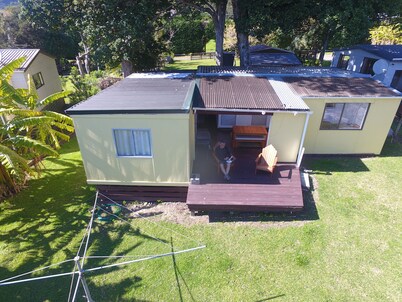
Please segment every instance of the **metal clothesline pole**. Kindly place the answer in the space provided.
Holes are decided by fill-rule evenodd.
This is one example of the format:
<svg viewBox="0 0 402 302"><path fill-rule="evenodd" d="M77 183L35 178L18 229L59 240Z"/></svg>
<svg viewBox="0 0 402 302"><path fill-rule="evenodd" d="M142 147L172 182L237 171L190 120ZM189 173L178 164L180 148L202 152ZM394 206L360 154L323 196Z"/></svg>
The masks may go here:
<svg viewBox="0 0 402 302"><path fill-rule="evenodd" d="M95 200L93 206L91 214L91 218L86 232L83 239L84 240L86 235L86 242L82 258L81 266L80 264L79 269L79 276L77 279L76 284L71 302L75 302L76 297L78 290L79 285L81 280L84 287L84 290L86 293L87 289L89 294L89 290L85 280L82 273L83 271L83 267L87 250L89 243L90 235L92 228L94 217L95 211L97 204L99 194L97 190L95 197ZM78 269L78 262L80 258L79 255L82 246L80 246L80 247L75 258L74 259L76 262L76 266ZM73 278L72 281L73 283ZM70 292L71 294L71 289ZM70 293L69 296L70 298Z"/></svg>
<svg viewBox="0 0 402 302"><path fill-rule="evenodd" d="M131 256L85 256L88 250L90 239L90 235L92 228L94 219L94 215L99 195L101 195L107 198L116 204L113 200L96 191L95 201L93 206L91 218L75 258L67 260L25 273L9 278L0 281L0 286L15 284L32 281L71 275L78 275L77 281L71 302L75 301L80 281L81 282L88 302L93 302L89 288L85 278L85 273L123 265L170 256L174 256L180 254L206 248L206 245L202 245L192 248L176 251L174 251L172 246L172 251L168 253L153 255L142 255L142 258L96 267L86 269L83 267L85 259L94 258L127 258ZM75 261L75 267L72 272L63 273L18 280L13 280L19 277L25 276L34 272L40 271L70 261ZM74 276L71 281L70 291L68 300L70 302L71 292L74 282ZM83 255L79 256L82 247L85 240L86 239ZM172 230L175 233L187 238L192 239ZM119 217L118 218L131 225L131 223ZM140 217L146 219L146 218L137 213ZM197 241L193 239L191 240L197 242ZM114 213L108 213L112 215ZM163 243L161 240L157 240ZM150 238L157 239L153 237Z"/></svg>
<svg viewBox="0 0 402 302"><path fill-rule="evenodd" d="M83 270L79 262L80 258L79 256L76 256L74 260L75 260L79 273L80 278L79 279L77 282L78 282L80 279L83 286L87 300L89 302L94 302L94 300L92 298L84 275Z"/></svg>

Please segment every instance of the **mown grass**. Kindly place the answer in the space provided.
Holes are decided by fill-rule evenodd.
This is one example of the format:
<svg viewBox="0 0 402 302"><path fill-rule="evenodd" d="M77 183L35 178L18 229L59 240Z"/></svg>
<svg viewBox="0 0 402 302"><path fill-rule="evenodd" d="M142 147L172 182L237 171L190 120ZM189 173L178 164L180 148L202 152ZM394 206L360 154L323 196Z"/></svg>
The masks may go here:
<svg viewBox="0 0 402 302"><path fill-rule="evenodd" d="M176 256L176 277L172 258L168 257L134 264L118 269L111 269L86 275L94 301L182 301L200 301L265 301L273 299L280 301L398 301L402 300L401 287L401 221L402 145L387 142L381 156L372 158L345 157L341 158L307 158L303 164L311 170L315 180L314 198L318 219L304 220L302 216L263 215L261 221L253 224L220 222L207 224L196 224L190 227L166 222L158 225L143 219L131 219L132 227L121 221L105 224L95 223L89 251L89 255L144 255L169 251L171 237L176 249L196 246L198 241L208 245L205 249ZM31 181L28 188L16 197L1 203L0 230L0 280L26 271L74 257L90 215L94 192L86 183L77 143L73 140L64 146L61 158L45 160L47 169L39 179ZM70 277L0 287L0 301L66 301L69 291ZM111 262L97 259L86 263L87 268ZM71 271L71 264L65 264L49 272ZM154 236L165 243L149 237ZM80 301L83 293L79 290Z"/></svg>
<svg viewBox="0 0 402 302"><path fill-rule="evenodd" d="M198 66L216 66L216 64L215 59L204 59L202 60L175 60L174 63L168 64L166 64L163 68L164 71L185 70L197 70Z"/></svg>

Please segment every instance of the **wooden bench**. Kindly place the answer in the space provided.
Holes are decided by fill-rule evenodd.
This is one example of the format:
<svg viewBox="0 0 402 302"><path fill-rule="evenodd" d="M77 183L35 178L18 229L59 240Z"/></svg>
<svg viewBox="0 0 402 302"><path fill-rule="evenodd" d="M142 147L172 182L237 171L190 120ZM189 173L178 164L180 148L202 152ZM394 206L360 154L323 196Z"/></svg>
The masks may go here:
<svg viewBox="0 0 402 302"><path fill-rule="evenodd" d="M234 126L232 130L232 147L237 149L239 142L254 143L259 143L262 148L265 147L267 138L268 132L264 126Z"/></svg>

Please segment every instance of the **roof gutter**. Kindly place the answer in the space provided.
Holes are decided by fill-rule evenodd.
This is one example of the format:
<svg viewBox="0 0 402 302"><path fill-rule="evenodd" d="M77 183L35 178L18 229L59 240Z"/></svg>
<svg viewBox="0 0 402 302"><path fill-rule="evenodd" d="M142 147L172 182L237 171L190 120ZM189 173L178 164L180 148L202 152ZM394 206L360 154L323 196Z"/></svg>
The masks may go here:
<svg viewBox="0 0 402 302"><path fill-rule="evenodd" d="M213 108L193 108L194 112L200 111L211 112L233 113L258 113L263 115L268 114L279 113L277 112L286 113L290 113L296 115L302 113L311 114L313 113L309 110L283 110L277 109L279 110L261 109L233 109Z"/></svg>

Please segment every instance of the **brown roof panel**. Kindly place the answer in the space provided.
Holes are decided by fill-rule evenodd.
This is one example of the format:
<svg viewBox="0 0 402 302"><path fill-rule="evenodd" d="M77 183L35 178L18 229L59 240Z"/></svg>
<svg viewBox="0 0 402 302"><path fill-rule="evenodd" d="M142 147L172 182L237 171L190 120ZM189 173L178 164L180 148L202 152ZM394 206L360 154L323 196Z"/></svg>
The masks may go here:
<svg viewBox="0 0 402 302"><path fill-rule="evenodd" d="M274 110L283 109L283 105L267 78L247 77L209 77L207 78L201 78L199 83L200 99L198 106L203 108L244 109L270 109Z"/></svg>
<svg viewBox="0 0 402 302"><path fill-rule="evenodd" d="M284 77L283 80L288 83L295 92L297 94L302 97L390 97L401 96L397 92L370 78L352 78L330 77Z"/></svg>

